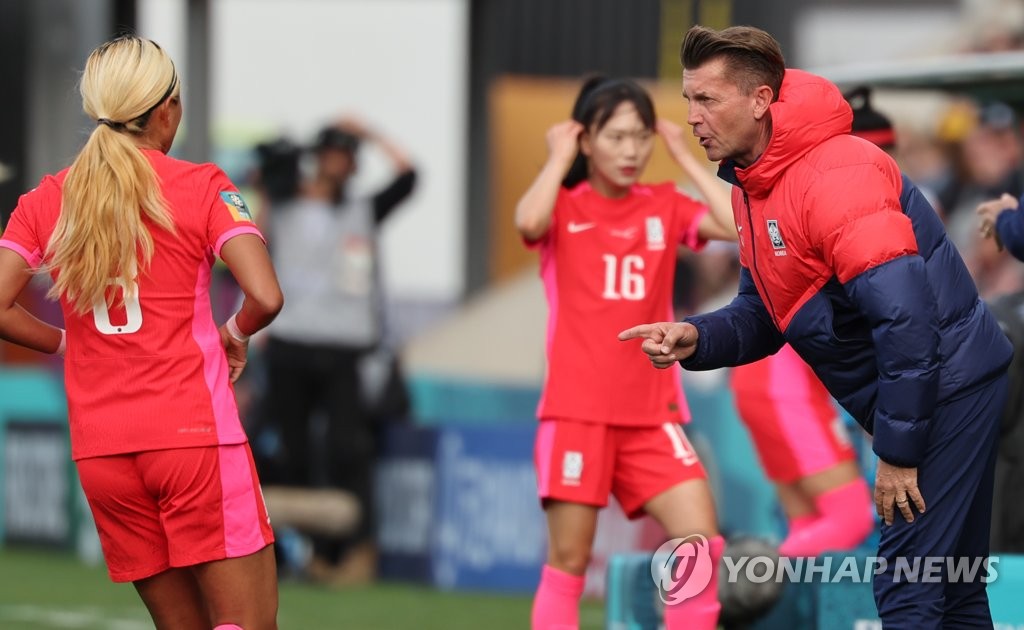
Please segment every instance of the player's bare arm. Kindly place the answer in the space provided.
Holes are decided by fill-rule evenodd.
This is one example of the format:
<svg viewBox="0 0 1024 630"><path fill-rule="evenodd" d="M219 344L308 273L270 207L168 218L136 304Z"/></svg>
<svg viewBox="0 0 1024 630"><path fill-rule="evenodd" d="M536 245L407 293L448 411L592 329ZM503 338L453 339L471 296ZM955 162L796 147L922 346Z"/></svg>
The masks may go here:
<svg viewBox="0 0 1024 630"><path fill-rule="evenodd" d="M29 266L21 256L10 249L0 248L0 338L41 352L53 354L59 351L63 334L60 329L43 322L28 312L15 301L30 279Z"/></svg>
<svg viewBox="0 0 1024 630"><path fill-rule="evenodd" d="M245 366L249 336L267 326L277 315L283 306L283 298L269 254L261 239L253 234L243 234L228 240L221 249L221 256L238 283L244 295L242 306L229 322L221 326L220 335L228 357L231 382L236 382Z"/></svg>
<svg viewBox="0 0 1024 630"><path fill-rule="evenodd" d="M659 119L656 124L658 133L662 138L670 154L696 186L710 210L701 220L698 226L699 237L710 240L721 240L736 241L737 236L728 188L723 187L722 182L709 171L704 163L696 158L687 145L683 133L683 128L668 120Z"/></svg>
<svg viewBox="0 0 1024 630"><path fill-rule="evenodd" d="M524 238L533 241L540 239L548 230L561 183L572 165L577 153L579 136L583 129L583 125L573 119L553 125L548 131L546 137L549 154L547 161L535 180L517 204L515 216L516 227Z"/></svg>

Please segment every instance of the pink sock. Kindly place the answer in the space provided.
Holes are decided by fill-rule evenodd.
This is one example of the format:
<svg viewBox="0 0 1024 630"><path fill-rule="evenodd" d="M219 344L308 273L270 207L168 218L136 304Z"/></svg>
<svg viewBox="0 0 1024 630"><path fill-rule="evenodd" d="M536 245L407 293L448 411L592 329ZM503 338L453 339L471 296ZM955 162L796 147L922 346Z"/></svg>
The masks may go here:
<svg viewBox="0 0 1024 630"><path fill-rule="evenodd" d="M789 519L788 524L789 528L788 532L788 536L791 536L815 522L820 517L816 512L794 517Z"/></svg>
<svg viewBox="0 0 1024 630"><path fill-rule="evenodd" d="M694 597L672 605L666 605L664 613L664 622L665 630L691 629L696 630L716 630L721 606L718 599L718 584L719 564L722 556L725 542L721 535L708 539L711 562L711 578L706 588Z"/></svg>
<svg viewBox="0 0 1024 630"><path fill-rule="evenodd" d="M542 571L541 579L534 599L531 620L531 630L579 630L579 602L584 589L584 577L573 575L545 565Z"/></svg>
<svg viewBox="0 0 1024 630"><path fill-rule="evenodd" d="M845 485L822 494L815 498L815 503L819 516L814 522L797 531L792 532L778 549L781 555L793 557L814 557L828 551L849 551L855 548L867 538L874 526L872 500L865 480L858 479Z"/></svg>
<svg viewBox="0 0 1024 630"><path fill-rule="evenodd" d="M242 627L235 624L222 624L215 626L213 630L244 630Z"/></svg>

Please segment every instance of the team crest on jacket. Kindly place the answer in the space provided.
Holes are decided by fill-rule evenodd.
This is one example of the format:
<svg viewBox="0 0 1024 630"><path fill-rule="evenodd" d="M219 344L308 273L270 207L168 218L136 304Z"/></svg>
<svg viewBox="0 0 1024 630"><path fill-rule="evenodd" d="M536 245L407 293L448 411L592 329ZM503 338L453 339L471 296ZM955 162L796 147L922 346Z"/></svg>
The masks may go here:
<svg viewBox="0 0 1024 630"><path fill-rule="evenodd" d="M647 217L645 224L646 228L647 250L661 250L665 249L665 237L663 224L660 217L654 216L652 217Z"/></svg>
<svg viewBox="0 0 1024 630"><path fill-rule="evenodd" d="M783 240L777 220L767 220L767 226L768 234L774 250L776 250L775 255L778 256L786 256L786 246Z"/></svg>

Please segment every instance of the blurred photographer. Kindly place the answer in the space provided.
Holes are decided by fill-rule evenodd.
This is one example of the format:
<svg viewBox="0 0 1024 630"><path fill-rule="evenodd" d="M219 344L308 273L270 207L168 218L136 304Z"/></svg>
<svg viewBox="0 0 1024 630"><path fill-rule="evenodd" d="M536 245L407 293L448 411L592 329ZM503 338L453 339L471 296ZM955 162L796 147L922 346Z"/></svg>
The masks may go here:
<svg viewBox="0 0 1024 630"><path fill-rule="evenodd" d="M267 201L263 225L288 305L270 329L266 351L267 387L261 411L261 430L272 430L280 439L278 450L262 461L267 484L310 487L325 486L350 491L358 500L362 517L349 540L314 539L310 577L339 585L372 581L376 568L376 550L373 542L372 475L374 452L373 413L361 376L361 365L378 347L382 339L383 309L378 264L377 229L413 191L417 172L402 149L353 118L344 118L320 131L311 150L316 168L308 177L302 174L304 150L284 139L256 147L260 161L259 184ZM388 158L395 174L389 184L368 199L350 195L349 183L358 166L359 148L370 142ZM312 438L311 418L319 412L326 416L326 434Z"/></svg>

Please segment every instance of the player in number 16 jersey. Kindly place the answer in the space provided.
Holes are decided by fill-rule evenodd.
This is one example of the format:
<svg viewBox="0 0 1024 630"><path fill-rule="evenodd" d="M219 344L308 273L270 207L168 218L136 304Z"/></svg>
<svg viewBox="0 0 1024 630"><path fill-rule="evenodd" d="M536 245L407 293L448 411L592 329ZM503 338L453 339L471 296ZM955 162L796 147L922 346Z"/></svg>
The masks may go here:
<svg viewBox="0 0 1024 630"><path fill-rule="evenodd" d="M623 198L608 198L585 181L570 189L560 188L548 230L537 243L541 258L541 272L550 308L548 331L548 367L543 398L537 416L625 426L657 426L690 421L680 379L681 370L659 372L654 378L642 368L649 368L648 362L624 344L601 344L598 340L613 338L637 314L660 315L672 312L672 294L678 244L697 250L704 244L699 225L713 223L706 206L678 192L674 184L633 185ZM579 352L579 348L590 348L591 355Z"/></svg>
<svg viewBox="0 0 1024 630"><path fill-rule="evenodd" d="M598 511L612 493L631 519L646 513L658 520L670 537L690 539L677 550L677 556L692 550L707 569L708 584L697 597L665 606L665 627L715 629L719 608L714 570L723 549L705 473L680 425L689 419L678 371L653 374L648 361L617 340L617 333L640 314L665 315L672 313L672 290L678 245L699 249L706 239L736 239L727 193L689 152L679 126L655 119L653 104L644 89L628 80L594 78L584 84L569 121L553 126L547 134L549 160L516 207L516 225L528 247L538 248L549 310L547 375L540 407L535 456L539 489L549 527L549 553L533 605L533 629L578 628L578 602L593 541ZM713 210L678 192L674 184L644 185L637 183L652 153L655 133L661 135L670 153L710 201Z"/></svg>

